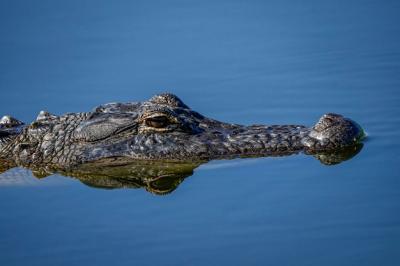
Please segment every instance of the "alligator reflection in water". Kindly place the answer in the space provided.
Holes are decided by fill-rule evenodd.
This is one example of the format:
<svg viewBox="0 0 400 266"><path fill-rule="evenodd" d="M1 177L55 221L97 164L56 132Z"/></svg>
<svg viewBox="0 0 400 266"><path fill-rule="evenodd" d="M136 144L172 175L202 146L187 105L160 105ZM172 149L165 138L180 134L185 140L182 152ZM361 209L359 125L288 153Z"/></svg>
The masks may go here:
<svg viewBox="0 0 400 266"><path fill-rule="evenodd" d="M58 174L71 177L80 180L82 183L91 187L107 189L120 188L143 188L152 193L158 195L164 195L170 193L175 190L184 179L192 175L195 168L207 162L180 163L174 162L140 161L127 161L124 159L111 159L100 161L84 164L68 169L62 169L55 167L46 166L41 168L30 169L35 177L40 178L44 178L53 174ZM362 148L362 143L333 153L321 153L312 155L326 165L333 165L349 159L356 155ZM10 165L5 161L0 161L0 173L5 172L11 168L15 167L15 165ZM18 174L14 174L13 178L23 180L24 177ZM0 184L3 180L2 175L0 174Z"/></svg>
<svg viewBox="0 0 400 266"><path fill-rule="evenodd" d="M167 194L175 190L184 179L192 175L195 168L199 166L199 164L182 163L140 162L134 162L129 164L109 166L110 164L99 165L97 164L86 164L82 165L77 168L60 172L60 174L79 179L84 184L92 187L109 189L114 188L143 188L154 194L161 195Z"/></svg>

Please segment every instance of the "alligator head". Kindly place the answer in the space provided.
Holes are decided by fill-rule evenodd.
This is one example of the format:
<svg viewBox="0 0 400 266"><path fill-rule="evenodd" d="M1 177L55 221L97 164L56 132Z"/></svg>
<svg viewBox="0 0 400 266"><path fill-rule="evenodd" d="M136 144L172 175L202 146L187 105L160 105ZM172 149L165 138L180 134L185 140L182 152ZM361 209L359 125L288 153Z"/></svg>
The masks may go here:
<svg viewBox="0 0 400 266"><path fill-rule="evenodd" d="M9 124L0 129L4 141L0 147L0 157L12 159L19 165L38 165L49 164L65 167L104 160L112 160L116 158L127 158L131 160L150 160L174 162L199 162L222 158L262 156L280 156L303 152L314 155L324 163L329 164L337 163L350 157L360 150L360 142L364 135L360 126L353 121L336 114L325 114L315 126L310 128L300 125L258 125L246 126L221 122L204 116L192 110L175 95L166 93L154 96L150 100L143 102L105 104L95 108L92 112L67 114L59 117L41 111L36 121L21 130L21 123Z"/></svg>

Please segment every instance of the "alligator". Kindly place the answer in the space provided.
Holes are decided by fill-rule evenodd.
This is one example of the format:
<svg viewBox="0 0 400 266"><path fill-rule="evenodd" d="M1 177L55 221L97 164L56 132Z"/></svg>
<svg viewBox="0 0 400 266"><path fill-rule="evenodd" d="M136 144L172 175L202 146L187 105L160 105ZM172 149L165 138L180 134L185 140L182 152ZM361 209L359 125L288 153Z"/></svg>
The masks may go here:
<svg viewBox="0 0 400 266"><path fill-rule="evenodd" d="M322 116L314 126L308 127L301 125L253 125L247 126L222 122L206 117L188 107L181 99L170 93L157 94L145 102L111 103L100 105L89 112L69 113L59 116L41 111L34 122L28 125L10 116L4 116L0 121L0 170L4 171L17 165L35 170L48 169L44 172L70 172L81 165L101 162L101 166L118 165L134 161L154 161L170 163L203 163L211 160L244 157L282 156L301 153L312 155L325 164L336 164L353 156L361 149L364 132L360 125L350 119L334 113L328 113Z"/></svg>

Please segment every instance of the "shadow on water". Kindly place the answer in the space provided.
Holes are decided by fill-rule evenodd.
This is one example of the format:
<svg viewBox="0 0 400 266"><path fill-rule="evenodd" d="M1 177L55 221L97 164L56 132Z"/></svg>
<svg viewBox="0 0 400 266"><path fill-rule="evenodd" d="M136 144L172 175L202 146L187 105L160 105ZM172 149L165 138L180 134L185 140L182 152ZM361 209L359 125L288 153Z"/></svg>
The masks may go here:
<svg viewBox="0 0 400 266"><path fill-rule="evenodd" d="M106 189L129 188L142 188L151 193L157 195L164 195L172 192L188 177L192 176L196 168L208 162L201 162L185 163L153 161L128 161L122 158L114 158L95 162L84 164L68 169L62 169L46 165L38 168L29 168L36 178L41 179L54 174L58 174L76 179L88 186L94 188ZM364 144L360 143L342 150L329 153L320 153L312 155L324 165L335 165L352 158L361 151ZM3 173L16 166L0 160L0 173ZM14 178L23 178L23 176L15 175ZM2 182L2 178L0 174L0 183Z"/></svg>

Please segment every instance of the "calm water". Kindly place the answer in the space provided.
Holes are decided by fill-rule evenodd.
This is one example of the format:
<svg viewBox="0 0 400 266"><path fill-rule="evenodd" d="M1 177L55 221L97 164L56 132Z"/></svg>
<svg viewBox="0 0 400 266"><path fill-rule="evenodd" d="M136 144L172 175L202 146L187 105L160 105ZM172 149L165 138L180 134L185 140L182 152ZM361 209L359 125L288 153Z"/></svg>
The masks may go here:
<svg viewBox="0 0 400 266"><path fill-rule="evenodd" d="M177 94L192 108L210 117L235 123L250 124L254 123L277 124L297 123L311 125L325 112L341 113L359 122L370 135L362 151L351 160L328 168L309 156L299 155L282 158L268 158L216 161L201 166L173 192L165 196L156 196L142 189L122 189L108 190L91 188L74 179L55 175L39 180L25 169L14 169L0 175L0 265L341 265L400 265L400 162L400 5L398 1L288 1L116 1L15 1L2 0L0 4L0 81L1 97L0 114L10 114L29 123L42 108L58 114L89 110L104 102L144 100L159 92L169 91Z"/></svg>

